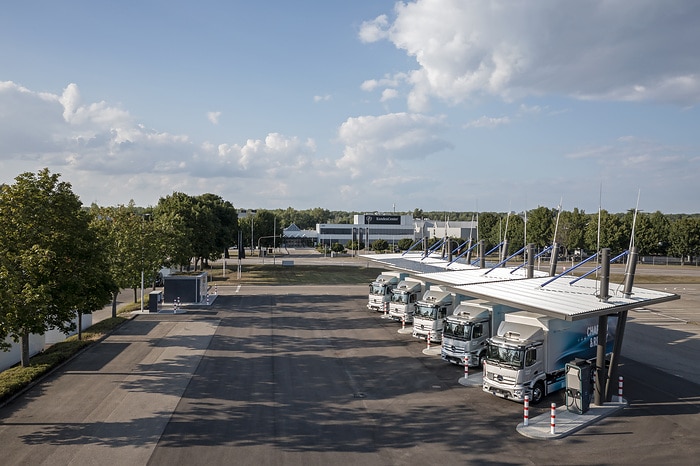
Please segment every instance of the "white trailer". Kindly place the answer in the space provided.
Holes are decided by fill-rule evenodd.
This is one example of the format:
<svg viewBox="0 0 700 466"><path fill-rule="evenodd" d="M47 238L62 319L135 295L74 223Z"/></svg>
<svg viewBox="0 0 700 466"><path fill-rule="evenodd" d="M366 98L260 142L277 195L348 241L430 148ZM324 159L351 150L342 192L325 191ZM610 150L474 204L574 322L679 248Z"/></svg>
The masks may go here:
<svg viewBox="0 0 700 466"><path fill-rule="evenodd" d="M408 274L404 273L390 271L388 272L382 272L369 286L369 292L367 308L373 310L380 312L384 312L388 310L388 306L391 298L391 290L397 286Z"/></svg>
<svg viewBox="0 0 700 466"><path fill-rule="evenodd" d="M423 294L426 289L426 284L418 280L407 278L399 282L398 286L391 291L391 297L388 314L390 318L399 322L412 323L414 314L417 308L417 302Z"/></svg>
<svg viewBox="0 0 700 466"><path fill-rule="evenodd" d="M453 314L446 316L443 326L441 356L443 360L454 364L465 365L465 357L468 365L480 367L486 352L487 341L503 320L506 313L515 311L516 309L501 305L490 303L480 299L476 299L461 302L454 310Z"/></svg>
<svg viewBox="0 0 700 466"><path fill-rule="evenodd" d="M442 338L443 322L446 316L452 312L461 299L461 295L457 295L448 291L445 287L439 286L433 286L426 291L422 299L418 301L416 310L413 321L413 336L425 340L429 338L431 342L440 342Z"/></svg>
<svg viewBox="0 0 700 466"><path fill-rule="evenodd" d="M519 311L506 314L505 319L500 325L497 334L488 340L484 369L483 390L504 398L522 402L525 396L529 396L532 403L537 403L545 396L565 387L565 364L577 358L591 360L596 357L598 338L598 318L594 317L572 322L527 311ZM613 336L610 331L606 337L606 348L608 352L612 349ZM616 318L609 318L609 329L616 329Z"/></svg>

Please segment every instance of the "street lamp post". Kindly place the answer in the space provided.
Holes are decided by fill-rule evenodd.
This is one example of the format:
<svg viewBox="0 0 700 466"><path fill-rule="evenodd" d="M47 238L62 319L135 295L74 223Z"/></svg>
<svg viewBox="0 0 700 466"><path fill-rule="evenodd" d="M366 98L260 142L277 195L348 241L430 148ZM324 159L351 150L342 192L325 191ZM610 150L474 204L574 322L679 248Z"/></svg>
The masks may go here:
<svg viewBox="0 0 700 466"><path fill-rule="evenodd" d="M147 217L150 217L150 214L142 214L142 220L140 225L141 241L141 293L140 308L141 312L144 312L144 250L143 227L143 223Z"/></svg>

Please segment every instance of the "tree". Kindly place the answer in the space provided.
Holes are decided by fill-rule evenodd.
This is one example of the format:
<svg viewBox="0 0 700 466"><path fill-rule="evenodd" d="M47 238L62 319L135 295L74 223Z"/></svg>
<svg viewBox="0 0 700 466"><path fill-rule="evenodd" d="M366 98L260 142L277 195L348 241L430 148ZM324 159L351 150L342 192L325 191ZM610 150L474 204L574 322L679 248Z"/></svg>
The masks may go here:
<svg viewBox="0 0 700 466"><path fill-rule="evenodd" d="M374 241L371 245L371 249L375 251L384 251L388 249L389 245L389 243L385 240L383 239L379 239Z"/></svg>
<svg viewBox="0 0 700 466"><path fill-rule="evenodd" d="M238 222L238 215L236 210L230 202L223 200L220 196L209 193L194 197L183 193L175 192L171 195L161 198L154 211L155 217L169 219L164 224L177 225L181 236L173 258L176 264L183 266L188 265L194 260L195 270L208 260L217 258L237 240Z"/></svg>
<svg viewBox="0 0 700 466"><path fill-rule="evenodd" d="M397 242L397 246L400 250L404 250L404 251L408 249L413 245L415 241L411 238L402 238Z"/></svg>
<svg viewBox="0 0 700 466"><path fill-rule="evenodd" d="M686 217L681 217L670 224L669 237L670 245L669 249L672 254L677 255L681 257L681 264L684 264L686 259L693 255L696 255L700 250L700 218Z"/></svg>
<svg viewBox="0 0 700 466"><path fill-rule="evenodd" d="M528 243L535 243L537 247L543 248L551 245L553 237L557 212L541 206L529 212L528 211L527 237Z"/></svg>
<svg viewBox="0 0 700 466"><path fill-rule="evenodd" d="M114 285L100 270L107 267L104 254L100 249L96 233L90 226L88 213L82 210L80 199L72 192L70 183L59 181L59 174L51 174L47 168L36 174L24 173L15 178L15 184L0 186L0 278L0 347L7 350L5 339L9 336L15 341L21 341L21 364L26 367L29 362L29 334L42 334L54 327L66 333L75 329L74 319L78 312L89 312L109 302L109 291Z"/></svg>
<svg viewBox="0 0 700 466"><path fill-rule="evenodd" d="M562 211L560 218L560 222L557 231L557 242L566 249L566 255L575 249L585 247L585 233L590 217L584 211L580 211L578 208L574 208L573 211Z"/></svg>
<svg viewBox="0 0 700 466"><path fill-rule="evenodd" d="M638 247L640 255L652 255L665 254L668 247L669 227L669 221L661 212L657 211L652 214L646 214L644 213L638 214L637 223L635 229L635 245Z"/></svg>
<svg viewBox="0 0 700 466"><path fill-rule="evenodd" d="M585 234L585 240L586 248L590 251L596 251L600 248L610 248L612 253L616 254L626 250L629 243L630 232L623 222L618 216L610 214L605 210L601 210L600 215L600 242L598 245L598 232L599 218L597 214L591 215Z"/></svg>
<svg viewBox="0 0 700 466"><path fill-rule="evenodd" d="M108 271L116 285L112 292L112 317L116 316L117 295L120 289L132 288L134 292L134 303L138 300L137 291L141 285L141 276L143 272L144 283L153 283L161 267L170 265L169 259L174 251L174 247L178 242L178 228L171 229L167 218L155 218L153 214L145 213L139 214L132 201L128 206L105 207L91 206L92 226L98 231L102 246L108 255Z"/></svg>

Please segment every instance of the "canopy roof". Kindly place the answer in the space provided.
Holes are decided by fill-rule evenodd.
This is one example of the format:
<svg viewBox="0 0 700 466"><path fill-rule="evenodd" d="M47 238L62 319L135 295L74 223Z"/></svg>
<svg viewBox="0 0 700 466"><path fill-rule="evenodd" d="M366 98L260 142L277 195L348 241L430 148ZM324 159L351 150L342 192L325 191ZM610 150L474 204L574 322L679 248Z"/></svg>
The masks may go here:
<svg viewBox="0 0 700 466"><path fill-rule="evenodd" d="M600 297L600 285L597 280L580 278L577 282L574 276L563 276L553 281L545 272L535 270L533 278L527 278L525 267L478 268L464 263L453 263L449 265L447 260L438 257L421 259L422 254L413 254L367 255L363 257L392 268L410 272L417 278L426 282L448 286L458 293L468 296L571 321L596 316L614 314L623 311L652 305L681 298L676 294L634 287L628 297L624 295L622 285L611 283L608 293L610 297L604 301Z"/></svg>

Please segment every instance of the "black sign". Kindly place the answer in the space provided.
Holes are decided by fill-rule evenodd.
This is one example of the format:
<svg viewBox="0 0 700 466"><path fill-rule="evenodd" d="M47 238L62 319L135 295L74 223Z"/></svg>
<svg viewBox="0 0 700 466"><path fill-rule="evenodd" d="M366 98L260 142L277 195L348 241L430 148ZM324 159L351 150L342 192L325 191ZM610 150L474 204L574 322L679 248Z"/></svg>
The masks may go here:
<svg viewBox="0 0 700 466"><path fill-rule="evenodd" d="M386 225L401 225L401 219L400 215L365 215L365 224L371 224L375 225L379 224Z"/></svg>

